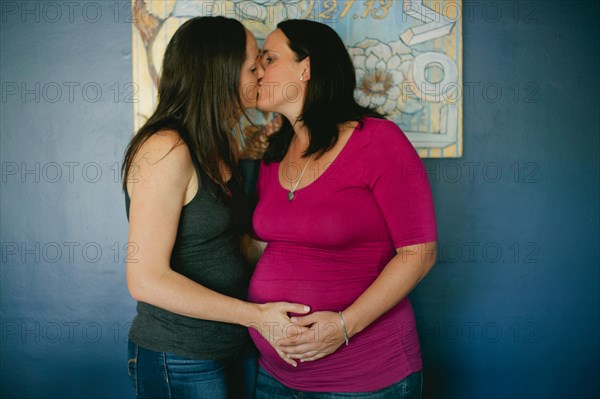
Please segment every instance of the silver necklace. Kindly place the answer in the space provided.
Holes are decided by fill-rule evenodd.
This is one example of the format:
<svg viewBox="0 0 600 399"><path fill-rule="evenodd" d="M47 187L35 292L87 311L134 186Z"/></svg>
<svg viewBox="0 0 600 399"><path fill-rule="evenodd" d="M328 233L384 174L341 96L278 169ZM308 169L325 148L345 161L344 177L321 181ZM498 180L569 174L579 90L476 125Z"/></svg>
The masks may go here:
<svg viewBox="0 0 600 399"><path fill-rule="evenodd" d="M304 166L298 179L290 190L288 194L288 200L291 201L293 200L295 196L295 192L305 172L308 165L311 161L314 154L313 152L309 158L307 162Z"/></svg>

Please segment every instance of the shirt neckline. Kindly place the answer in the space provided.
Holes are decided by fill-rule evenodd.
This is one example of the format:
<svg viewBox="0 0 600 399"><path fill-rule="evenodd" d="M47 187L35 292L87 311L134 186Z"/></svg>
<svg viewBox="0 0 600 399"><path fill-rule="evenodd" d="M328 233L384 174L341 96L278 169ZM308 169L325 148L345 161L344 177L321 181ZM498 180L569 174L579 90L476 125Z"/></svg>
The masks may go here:
<svg viewBox="0 0 600 399"><path fill-rule="evenodd" d="M324 176L330 172L341 157L343 156L354 137L356 132L361 124L361 122L358 122L351 132L350 136L338 154L329 165L325 171L311 183L301 188L297 188L293 193L298 193L303 191L311 187L317 183L324 178ZM283 191L289 193L290 189L285 187L281 184L279 176L280 172L279 170L281 162L278 162L275 164L276 168L276 176L277 186ZM365 123L364 118L362 123Z"/></svg>

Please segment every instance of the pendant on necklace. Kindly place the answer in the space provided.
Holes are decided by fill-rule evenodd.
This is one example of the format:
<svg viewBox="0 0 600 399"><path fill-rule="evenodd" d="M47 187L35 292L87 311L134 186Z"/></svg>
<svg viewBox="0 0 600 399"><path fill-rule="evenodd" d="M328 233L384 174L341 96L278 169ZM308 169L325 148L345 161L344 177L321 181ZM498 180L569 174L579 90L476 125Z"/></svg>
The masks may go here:
<svg viewBox="0 0 600 399"><path fill-rule="evenodd" d="M295 195L293 191L290 191L288 194L288 200L291 201L293 200Z"/></svg>

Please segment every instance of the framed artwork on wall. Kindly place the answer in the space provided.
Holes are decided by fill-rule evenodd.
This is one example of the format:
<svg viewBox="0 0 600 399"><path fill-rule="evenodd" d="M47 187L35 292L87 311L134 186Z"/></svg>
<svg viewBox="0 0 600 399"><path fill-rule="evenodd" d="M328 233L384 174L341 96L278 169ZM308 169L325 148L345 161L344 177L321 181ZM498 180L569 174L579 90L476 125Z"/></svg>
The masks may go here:
<svg viewBox="0 0 600 399"><path fill-rule="evenodd" d="M256 35L259 45L281 20L298 18L309 19L329 24L343 39L355 64L357 80L356 99L361 104L377 108L404 131L422 158L462 157L462 0L239 0L132 0L133 13L132 40L133 77L137 100L134 104L134 130L138 130L154 109L163 53L171 37L179 26L191 17L220 15L237 19ZM254 112L252 116L254 124L242 122L245 147L242 156L247 159L259 159L266 146L268 135L277 130L281 122L281 116Z"/></svg>

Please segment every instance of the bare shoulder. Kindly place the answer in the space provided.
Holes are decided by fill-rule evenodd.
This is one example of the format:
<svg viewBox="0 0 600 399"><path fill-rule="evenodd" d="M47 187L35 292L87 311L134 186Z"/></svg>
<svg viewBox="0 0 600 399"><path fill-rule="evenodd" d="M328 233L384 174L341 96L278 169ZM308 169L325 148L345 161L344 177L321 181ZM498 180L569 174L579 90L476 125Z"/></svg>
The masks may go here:
<svg viewBox="0 0 600 399"><path fill-rule="evenodd" d="M162 130L155 133L146 140L140 147L133 161L137 162L144 166L143 164L150 165L157 165L163 160L170 164L182 163L182 166L188 163L192 165L191 157L187 145L181 137L178 132L171 130Z"/></svg>
<svg viewBox="0 0 600 399"><path fill-rule="evenodd" d="M194 174L194 167L190 153L187 145L176 131L168 130L161 130L149 137L140 147L133 159L128 178L128 191L132 194L135 186L140 185L130 183L153 183L161 185L165 184L186 188Z"/></svg>

